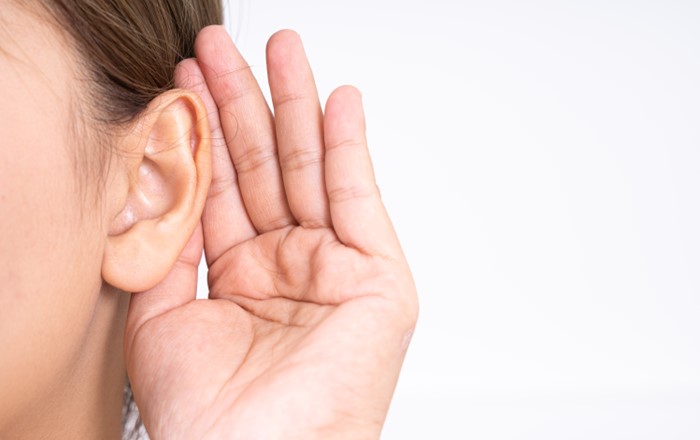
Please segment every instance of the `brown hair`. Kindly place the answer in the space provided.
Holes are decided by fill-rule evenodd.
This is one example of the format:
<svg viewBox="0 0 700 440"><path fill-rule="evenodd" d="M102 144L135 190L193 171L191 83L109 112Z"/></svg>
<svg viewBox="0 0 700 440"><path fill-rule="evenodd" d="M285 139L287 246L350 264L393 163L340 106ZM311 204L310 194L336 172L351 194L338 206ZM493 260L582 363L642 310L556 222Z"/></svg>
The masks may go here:
<svg viewBox="0 0 700 440"><path fill-rule="evenodd" d="M147 106L151 100L174 86L173 79L176 64L183 59L194 56L194 42L197 34L206 25L223 23L222 0L38 0L38 4L47 12L62 33L67 35L79 56L87 82L85 99L79 102L78 116L91 116L94 123L78 129L97 142L93 147L103 146L106 139L97 140L93 135L100 135L101 128L108 132L132 122ZM125 423L128 425L123 438L134 438L144 431L139 422L133 420L136 409L128 382L125 391ZM99 194L106 160L103 154L86 152L98 161L97 172L89 176L93 185ZM87 160L83 157L76 166L83 169ZM85 176L87 170L81 169L79 175ZM89 130L96 123L98 130Z"/></svg>
<svg viewBox="0 0 700 440"><path fill-rule="evenodd" d="M98 111L96 115L101 121L111 124L122 124L130 121L143 110L153 98L173 87L173 75L175 67L180 60L194 56L194 42L198 31L209 24L222 24L222 8L220 0L42 0L42 4L56 20L62 30L70 34L90 74L92 97Z"/></svg>

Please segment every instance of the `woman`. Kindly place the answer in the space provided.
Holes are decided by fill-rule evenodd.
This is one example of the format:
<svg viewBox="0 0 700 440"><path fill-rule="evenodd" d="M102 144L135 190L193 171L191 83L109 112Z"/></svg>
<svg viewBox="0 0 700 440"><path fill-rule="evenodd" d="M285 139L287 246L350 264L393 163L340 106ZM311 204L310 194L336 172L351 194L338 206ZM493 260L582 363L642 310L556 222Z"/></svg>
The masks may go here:
<svg viewBox="0 0 700 440"><path fill-rule="evenodd" d="M2 38L0 72L2 155L0 161L0 280L2 287L0 315L0 438L119 438L122 430L122 391L127 373L144 425L152 438L376 438L380 432L417 315L415 286L377 189L364 136L364 120L359 92L343 86L330 95L323 114L299 37L290 30L273 35L267 46L268 72L274 110L273 118L251 71L221 26L221 6L214 0L16 0L0 5ZM204 250L209 270L209 300L195 300L197 265Z"/></svg>

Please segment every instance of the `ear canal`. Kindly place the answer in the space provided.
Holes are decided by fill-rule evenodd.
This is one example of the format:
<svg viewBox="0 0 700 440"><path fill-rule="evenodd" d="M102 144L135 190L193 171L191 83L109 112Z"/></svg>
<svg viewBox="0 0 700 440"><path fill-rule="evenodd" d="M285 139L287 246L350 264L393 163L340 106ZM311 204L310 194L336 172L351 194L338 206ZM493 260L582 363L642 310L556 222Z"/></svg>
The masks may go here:
<svg viewBox="0 0 700 440"><path fill-rule="evenodd" d="M199 97L191 92L177 89L164 93L152 102L137 122L141 128L128 136L126 148L134 152L133 159L128 159L126 170L130 184L123 208L111 224L103 259L102 272L105 281L121 290L136 292L148 290L165 278L184 248L199 222L211 179L210 135L206 109Z"/></svg>

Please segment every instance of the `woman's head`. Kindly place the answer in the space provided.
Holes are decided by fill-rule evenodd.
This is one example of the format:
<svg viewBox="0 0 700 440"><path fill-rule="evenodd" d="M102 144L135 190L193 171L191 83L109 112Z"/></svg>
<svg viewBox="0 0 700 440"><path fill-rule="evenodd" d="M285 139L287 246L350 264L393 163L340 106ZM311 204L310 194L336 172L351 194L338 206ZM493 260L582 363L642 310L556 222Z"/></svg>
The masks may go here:
<svg viewBox="0 0 700 440"><path fill-rule="evenodd" d="M114 340L121 344L120 330L128 298L117 291L144 291L165 276L197 224L209 185L209 132L205 109L194 94L172 89L174 68L180 59L193 56L194 37L203 26L222 22L219 0L17 0L0 4L0 135L0 207L0 347L0 436L25 417L36 418L37 403L49 408L66 398L66 385L77 395L86 387L100 385L109 370L123 373L121 354L114 348ZM71 377L82 373L85 380L74 384Z"/></svg>

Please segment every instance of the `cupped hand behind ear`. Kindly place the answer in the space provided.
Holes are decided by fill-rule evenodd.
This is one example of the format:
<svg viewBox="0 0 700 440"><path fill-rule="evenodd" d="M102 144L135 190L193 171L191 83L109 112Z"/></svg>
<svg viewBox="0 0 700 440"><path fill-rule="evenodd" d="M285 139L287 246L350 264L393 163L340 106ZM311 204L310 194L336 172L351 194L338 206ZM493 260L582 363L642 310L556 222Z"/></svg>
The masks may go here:
<svg viewBox="0 0 700 440"><path fill-rule="evenodd" d="M313 77L297 33L282 30L271 37L267 47L268 74L274 110L273 116L250 69L222 27L214 26L203 29L196 42L197 60L186 60L177 67L176 86L198 93L207 108L212 132L212 182L199 228L165 280L153 289L133 295L129 311L125 343L128 374L145 426L153 439L204 438L376 438L380 433L417 315L415 285L376 186L365 138L364 118L360 94L352 87L340 87L331 94L322 113ZM195 300L197 263L202 247L201 236L209 270L209 300Z"/></svg>

